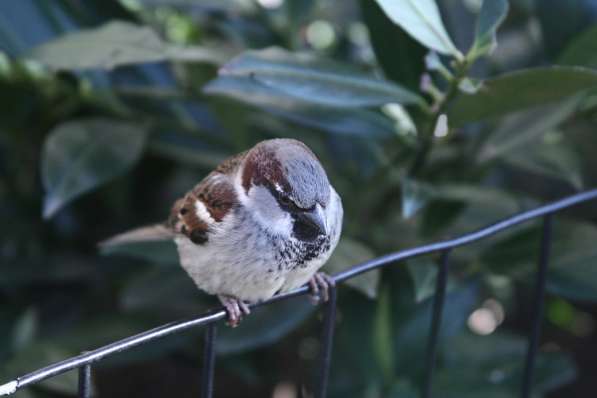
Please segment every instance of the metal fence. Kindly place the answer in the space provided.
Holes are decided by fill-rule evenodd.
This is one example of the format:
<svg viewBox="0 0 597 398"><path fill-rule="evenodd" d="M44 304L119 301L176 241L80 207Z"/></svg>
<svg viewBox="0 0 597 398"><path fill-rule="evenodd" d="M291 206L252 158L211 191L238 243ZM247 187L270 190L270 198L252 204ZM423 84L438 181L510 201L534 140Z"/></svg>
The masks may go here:
<svg viewBox="0 0 597 398"><path fill-rule="evenodd" d="M432 384L448 276L450 252L457 247L469 244L533 219L543 218L542 236L534 289L532 328L530 332L520 397L527 398L531 396L534 366L541 329L547 269L551 242L552 220L553 214L581 203L597 199L597 189L571 196L541 207L521 213L471 233L454 238L389 254L357 265L332 277L338 284L356 276L407 259L433 253L441 253L441 257L433 302L432 316L427 346L426 371L421 391L422 398L432 397ZM212 398L215 357L214 343L217 337L217 323L227 316L224 310L215 310L197 318L173 322L121 340L34 371L0 386L0 395L10 395L20 389L74 369L79 370L79 397L88 398L92 396L91 381L91 365L117 353L131 349L137 346L155 341L160 338L178 333L190 328L205 326L204 351L201 385L201 398ZM321 339L322 341L315 386L315 398L322 398L326 396L329 373L332 360L332 350L336 312L336 288L331 288L329 301L324 304L324 314ZM308 287L303 287L294 291L274 297L264 302L251 305L251 309L295 297L308 294Z"/></svg>

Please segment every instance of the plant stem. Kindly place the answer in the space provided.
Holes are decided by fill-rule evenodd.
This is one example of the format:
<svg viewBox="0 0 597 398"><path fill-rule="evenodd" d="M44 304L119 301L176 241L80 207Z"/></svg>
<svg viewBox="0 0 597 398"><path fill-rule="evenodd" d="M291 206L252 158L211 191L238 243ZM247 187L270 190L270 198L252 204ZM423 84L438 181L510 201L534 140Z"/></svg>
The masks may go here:
<svg viewBox="0 0 597 398"><path fill-rule="evenodd" d="M466 59L460 61L456 61L455 69L455 73L453 77L449 82L449 86L445 94L433 107L433 111L430 118L422 131L420 138L420 145L413 162L409 170L408 175L412 177L419 173L426 163L433 146L434 131L440 116L445 113L449 104L457 94L459 86L462 81L467 75L470 65Z"/></svg>

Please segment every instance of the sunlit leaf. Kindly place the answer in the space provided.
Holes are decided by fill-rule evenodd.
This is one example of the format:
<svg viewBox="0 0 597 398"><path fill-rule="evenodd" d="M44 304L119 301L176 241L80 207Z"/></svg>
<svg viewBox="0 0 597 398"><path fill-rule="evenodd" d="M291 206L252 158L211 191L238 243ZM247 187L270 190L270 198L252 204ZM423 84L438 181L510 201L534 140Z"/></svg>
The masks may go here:
<svg viewBox="0 0 597 398"><path fill-rule="evenodd" d="M472 47L467 55L468 58L473 60L479 57L492 52L497 46L496 34L497 30L506 17L509 8L509 4L507 0L484 0L478 18L474 42Z"/></svg>
<svg viewBox="0 0 597 398"><path fill-rule="evenodd" d="M454 45L447 32L444 26L435 0L376 0L390 19L395 23L400 26L413 37L429 48L443 54L449 54L459 56L461 55Z"/></svg>
<svg viewBox="0 0 597 398"><path fill-rule="evenodd" d="M42 180L46 193L44 200L43 217L49 218L75 198L126 172L140 157L145 140L146 130L141 124L103 118L93 118L67 122L60 125L50 132L43 146L41 168Z"/></svg>
<svg viewBox="0 0 597 398"><path fill-rule="evenodd" d="M388 79L398 83L411 90L418 90L421 76L424 70L423 57L427 50L422 45L389 19L379 5L369 0L360 0L361 11L363 20L369 31L371 44L375 53L375 58Z"/></svg>
<svg viewBox="0 0 597 398"><path fill-rule="evenodd" d="M220 63L229 57L212 49L197 47L182 47L166 43L150 27L145 27L122 21L114 21L97 28L67 34L52 41L43 44L32 51L28 56L54 69L85 69L89 68L110 69L122 65L173 60L179 61Z"/></svg>
<svg viewBox="0 0 597 398"><path fill-rule="evenodd" d="M466 123L504 115L513 112L563 99L597 86L597 71L579 67L550 66L516 71L486 80L478 92L472 95L461 93L451 106L449 112L450 121L455 127Z"/></svg>

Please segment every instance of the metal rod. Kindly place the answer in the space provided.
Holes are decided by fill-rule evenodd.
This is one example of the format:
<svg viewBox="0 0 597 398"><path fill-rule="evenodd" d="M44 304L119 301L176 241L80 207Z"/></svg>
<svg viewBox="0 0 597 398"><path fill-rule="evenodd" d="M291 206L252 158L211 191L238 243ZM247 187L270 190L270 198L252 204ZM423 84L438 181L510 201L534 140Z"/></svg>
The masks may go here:
<svg viewBox="0 0 597 398"><path fill-rule="evenodd" d="M335 285L331 285L329 288L329 299L325 306L325 311L323 321L322 337L321 339L322 345L320 358L319 362L320 366L316 387L315 398L325 398L327 394L327 388L331 363L335 323L337 306L336 308L337 291Z"/></svg>
<svg viewBox="0 0 597 398"><path fill-rule="evenodd" d="M524 370L521 396L524 398L530 397L532 388L535 362L540 337L543 318L543 314L545 290L547 276L548 260L550 252L552 225L552 216L546 215L544 219L540 250L538 262L538 270L536 275L535 288L533 300L533 312L532 329L529 337L529 341Z"/></svg>
<svg viewBox="0 0 597 398"><path fill-rule="evenodd" d="M427 348L426 365L424 381L422 392L422 398L431 398L431 392L432 382L436 359L440 327L441 327L442 317L446 294L447 283L448 279L449 264L448 260L450 251L446 249L442 254L440 259L438 276L437 276L435 292L433 301L431 325L428 340Z"/></svg>
<svg viewBox="0 0 597 398"><path fill-rule="evenodd" d="M92 393L91 392L91 365L87 364L79 368L78 383L78 398L91 398Z"/></svg>
<svg viewBox="0 0 597 398"><path fill-rule="evenodd" d="M215 362L215 342L217 331L217 324L213 323L208 325L205 331L204 342L203 364L202 375L201 398L211 398L213 394L213 385Z"/></svg>
<svg viewBox="0 0 597 398"><path fill-rule="evenodd" d="M442 251L474 242L535 218L547 215L588 201L597 199L597 188L568 197L546 205L514 216L471 233L452 239L438 242L393 253L356 265L345 271L335 275L334 280L339 283L380 267L411 258ZM208 313L196 318L169 323L148 331L140 333L112 343L81 355L64 360L36 370L0 386L0 396L12 394L17 390L26 386L93 362L98 361L106 357L172 334L194 327L204 326L218 321L226 317L226 312L222 309ZM279 295L260 303L250 306L253 308L307 294L310 290L304 286L293 291Z"/></svg>

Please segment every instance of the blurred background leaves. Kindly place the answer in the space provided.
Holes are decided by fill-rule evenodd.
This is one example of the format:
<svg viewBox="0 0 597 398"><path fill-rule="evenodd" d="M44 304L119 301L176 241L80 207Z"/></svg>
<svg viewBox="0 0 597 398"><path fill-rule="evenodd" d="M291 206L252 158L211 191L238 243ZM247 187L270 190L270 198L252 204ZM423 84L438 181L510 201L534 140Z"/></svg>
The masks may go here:
<svg viewBox="0 0 597 398"><path fill-rule="evenodd" d="M324 0L169 0L53 1L26 0L0 3L0 215L4 221L0 243L0 382L35 368L162 323L199 314L218 303L198 290L178 266L173 244L160 240L124 245L97 243L124 230L165 220L171 204L225 158L269 137L294 137L306 142L320 157L345 206L344 237L326 269L334 273L381 254L466 232L549 200L597 185L595 125L597 119L596 0L512 0L338 1ZM444 397L505 397L517 394L530 316L530 288L539 240L539 229L533 223L454 252L434 391ZM433 255L356 278L341 293L330 397L412 397L419 395L437 261ZM548 285L547 312L535 384L536 397L593 396L597 342L596 205L586 205L557 217ZM309 391L319 346L317 309L301 299L261 308L237 330L221 329L216 386L217 396L293 398ZM96 396L197 396L202 333L192 331L114 358L96 368ZM75 394L75 376L69 374L17 394L22 397L61 397ZM148 373L159 375L145 388Z"/></svg>

